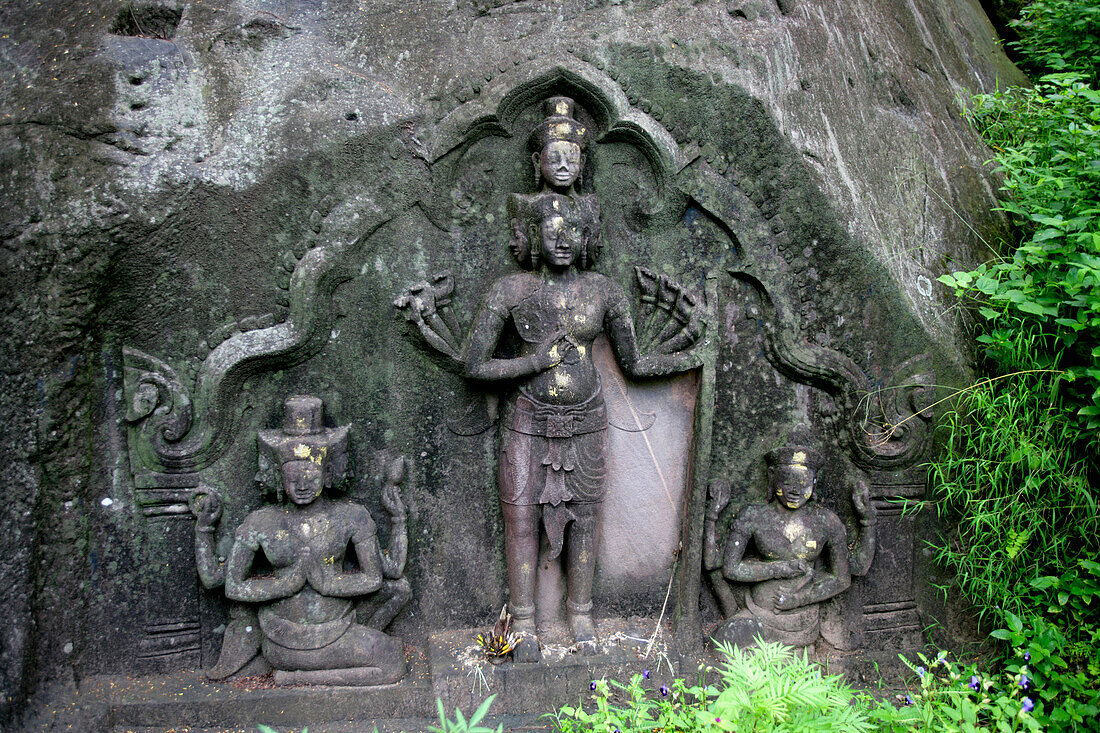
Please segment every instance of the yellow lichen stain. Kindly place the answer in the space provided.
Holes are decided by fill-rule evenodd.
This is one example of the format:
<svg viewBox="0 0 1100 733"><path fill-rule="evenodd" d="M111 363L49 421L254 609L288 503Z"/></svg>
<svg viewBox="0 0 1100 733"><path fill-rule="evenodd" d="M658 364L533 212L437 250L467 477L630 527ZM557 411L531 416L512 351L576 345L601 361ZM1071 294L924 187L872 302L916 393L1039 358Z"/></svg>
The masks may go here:
<svg viewBox="0 0 1100 733"><path fill-rule="evenodd" d="M322 463L327 453L327 447L323 446L318 448L317 453L310 457L311 461L320 466Z"/></svg>
<svg viewBox="0 0 1100 733"><path fill-rule="evenodd" d="M565 122L557 123L553 126L554 135L560 139L568 137L571 131L571 123Z"/></svg>
<svg viewBox="0 0 1100 733"><path fill-rule="evenodd" d="M533 572L530 563L523 563L520 569L521 575L529 575Z"/></svg>
<svg viewBox="0 0 1100 733"><path fill-rule="evenodd" d="M557 386L567 389L571 387L571 378L569 374L564 372L556 371L554 374L554 381Z"/></svg>
<svg viewBox="0 0 1100 733"><path fill-rule="evenodd" d="M792 459L792 463L796 465L805 465L807 458L807 454L801 451L797 451L793 453Z"/></svg>
<svg viewBox="0 0 1100 733"><path fill-rule="evenodd" d="M806 547L812 550L817 549L817 542L814 540L806 540L805 543Z"/></svg>
<svg viewBox="0 0 1100 733"><path fill-rule="evenodd" d="M307 459L311 457L311 446L301 443L294 446L293 451L294 456L299 459Z"/></svg>
<svg viewBox="0 0 1100 733"><path fill-rule="evenodd" d="M581 565L585 564L588 560L589 556L589 552L587 550L583 550L578 553L577 560Z"/></svg>
<svg viewBox="0 0 1100 733"><path fill-rule="evenodd" d="M798 539L806 534L806 528L797 518L789 523L784 530L784 534L789 542L794 542Z"/></svg>
<svg viewBox="0 0 1100 733"><path fill-rule="evenodd" d="M556 114L564 116L568 114L568 103L564 101L559 101L556 106Z"/></svg>
<svg viewBox="0 0 1100 733"><path fill-rule="evenodd" d="M308 426L307 421L305 416L297 416L295 419L296 428L303 431L307 430Z"/></svg>
<svg viewBox="0 0 1100 733"><path fill-rule="evenodd" d="M579 313L574 316L574 320L578 323L585 323L587 319L585 314Z"/></svg>

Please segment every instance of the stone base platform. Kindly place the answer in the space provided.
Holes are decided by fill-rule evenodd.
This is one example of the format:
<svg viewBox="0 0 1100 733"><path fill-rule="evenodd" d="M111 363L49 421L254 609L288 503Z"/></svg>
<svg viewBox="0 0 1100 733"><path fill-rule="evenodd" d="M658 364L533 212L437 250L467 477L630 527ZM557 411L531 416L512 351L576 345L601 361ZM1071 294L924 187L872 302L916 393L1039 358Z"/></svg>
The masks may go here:
<svg viewBox="0 0 1100 733"><path fill-rule="evenodd" d="M74 698L39 716L38 724L26 730L155 733L227 733L240 730L255 733L258 722L284 733L307 726L312 733L371 733L377 723L379 733L415 732L437 722L436 699L441 699L451 719L457 706L468 717L488 695L497 695L490 715L507 729L538 730L549 725L540 716L591 694L589 686L593 679L610 678L624 681L648 668L652 672L645 684L655 689L681 673L681 656L658 640L650 647L655 621L611 619L598 622L599 647L596 654L581 656L571 644L565 624L543 624L541 662L489 664L480 653L474 637L482 628L435 632L426 641L425 648L405 647L410 672L397 684L376 687L274 686L271 677L245 677L223 682L206 681L199 670L145 677L93 676L82 681Z"/></svg>

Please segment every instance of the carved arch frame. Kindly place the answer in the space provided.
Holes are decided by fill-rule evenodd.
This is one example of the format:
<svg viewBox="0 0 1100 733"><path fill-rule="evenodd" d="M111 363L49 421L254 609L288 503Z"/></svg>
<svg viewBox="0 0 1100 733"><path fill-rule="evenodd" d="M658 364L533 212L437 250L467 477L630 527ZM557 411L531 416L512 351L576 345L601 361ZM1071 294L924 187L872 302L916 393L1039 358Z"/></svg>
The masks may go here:
<svg viewBox="0 0 1100 733"><path fill-rule="evenodd" d="M708 213L726 232L742 256L738 268L708 277L707 307L716 308L719 280L728 277L747 283L757 292L764 307L765 354L774 367L793 380L823 389L832 396L842 411L838 440L855 464L868 470L893 470L911 466L923 456L929 441L931 375L926 355L914 357L900 367L894 391L875 391L861 368L841 351L809 343L802 337L795 300L780 268L769 263L775 254L768 225L760 209L698 156L690 157L658 120L632 106L624 89L608 74L565 53L517 65L485 84L475 98L460 105L434 125L427 157L434 176L445 175L464 150L486 136L510 137L512 124L523 110L553 93L573 96L594 118L601 132L598 141L625 141L638 147L651 168L658 188L658 199L638 211L646 225L676 222L690 203ZM186 501L189 491L178 491L198 485L198 472L219 461L242 427L247 406L241 389L247 379L306 362L326 345L335 315L331 302L337 286L357 276L359 264L373 254L371 236L394 215L379 212L364 223L361 236L352 240L325 242L304 255L291 272L285 322L235 333L212 350L200 365L193 393L167 362L132 348L123 349L130 460L138 489L169 490L160 501ZM702 521L710 459L710 437L714 408L714 367L718 344L713 327L701 347L706 354L696 411L693 464L682 536L683 546L676 619L686 629L698 629ZM439 225L442 220L441 201L420 201L428 218Z"/></svg>

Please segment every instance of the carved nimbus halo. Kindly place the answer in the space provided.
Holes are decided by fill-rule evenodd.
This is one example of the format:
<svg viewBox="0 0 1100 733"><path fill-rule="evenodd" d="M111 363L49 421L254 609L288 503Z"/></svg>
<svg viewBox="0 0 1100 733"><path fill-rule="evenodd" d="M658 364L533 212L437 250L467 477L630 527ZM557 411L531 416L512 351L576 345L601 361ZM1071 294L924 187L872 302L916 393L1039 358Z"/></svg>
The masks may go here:
<svg viewBox="0 0 1100 733"><path fill-rule="evenodd" d="M522 64L506 71L481 87L477 97L460 105L437 123L428 152L433 168L447 175L447 169L458 165L462 153L487 136L512 137L516 121L523 111L554 95L569 96L593 118L597 128L596 143L625 142L638 149L651 169L658 191L658 200L644 205L637 202L635 216L645 224L673 222L681 216L687 199L677 185L676 178L691 162L664 126L651 116L632 106L626 94L614 79L595 67L564 54ZM437 207L427 207L426 212L435 224L445 229L450 226Z"/></svg>

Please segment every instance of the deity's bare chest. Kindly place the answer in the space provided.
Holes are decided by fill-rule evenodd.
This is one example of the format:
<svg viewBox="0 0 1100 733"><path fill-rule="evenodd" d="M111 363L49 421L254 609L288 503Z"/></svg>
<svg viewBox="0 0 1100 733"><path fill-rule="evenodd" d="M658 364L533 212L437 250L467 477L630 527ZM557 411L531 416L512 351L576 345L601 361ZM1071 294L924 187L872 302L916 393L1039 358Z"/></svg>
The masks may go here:
<svg viewBox="0 0 1100 733"><path fill-rule="evenodd" d="M510 311L517 331L522 339L531 343L539 343L559 331L563 331L578 341L590 342L602 331L602 322L605 309L605 297L589 280L562 285L539 283Z"/></svg>
<svg viewBox="0 0 1100 733"><path fill-rule="evenodd" d="M287 516L281 524L279 530L262 542L265 554L274 565L283 567L291 565L298 558L306 555L319 558L337 555L342 556L351 534L342 522L332 521L329 517L323 516L304 518Z"/></svg>
<svg viewBox="0 0 1100 733"><path fill-rule="evenodd" d="M765 558L773 560L791 560L796 559L813 560L820 556L822 549L822 537L814 523L797 517L785 522L770 524L756 533L754 540L761 553Z"/></svg>

